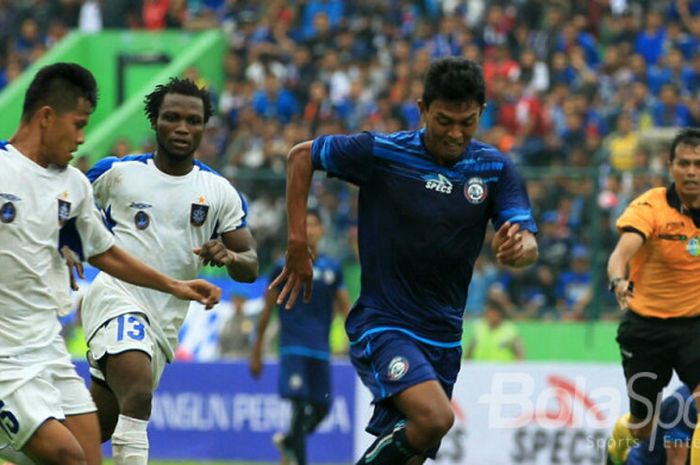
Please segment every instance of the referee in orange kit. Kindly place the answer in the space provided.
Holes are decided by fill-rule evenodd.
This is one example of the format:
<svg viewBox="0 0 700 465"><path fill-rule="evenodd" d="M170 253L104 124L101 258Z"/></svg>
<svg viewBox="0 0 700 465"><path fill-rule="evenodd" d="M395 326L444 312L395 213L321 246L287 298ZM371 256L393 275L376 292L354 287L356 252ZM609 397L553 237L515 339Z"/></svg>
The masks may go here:
<svg viewBox="0 0 700 465"><path fill-rule="evenodd" d="M660 400L661 391L670 381L673 371L692 391L697 404L700 388L700 129L688 128L677 133L671 144L669 166L673 182L669 187L652 188L634 200L615 224L622 235L608 261L609 290L614 293L621 308L625 311L618 329L617 341L620 348L630 404L629 419L619 421L608 452L619 457L626 455L625 450L634 439L647 439L651 435L655 410ZM700 465L700 434L696 426L691 445L691 465Z"/></svg>

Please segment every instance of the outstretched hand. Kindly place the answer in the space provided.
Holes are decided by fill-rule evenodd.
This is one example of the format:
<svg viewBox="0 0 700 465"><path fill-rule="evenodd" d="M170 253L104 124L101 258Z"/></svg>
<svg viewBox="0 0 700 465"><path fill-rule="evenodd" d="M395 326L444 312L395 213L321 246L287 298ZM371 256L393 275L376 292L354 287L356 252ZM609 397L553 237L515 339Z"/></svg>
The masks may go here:
<svg viewBox="0 0 700 465"><path fill-rule="evenodd" d="M274 289L284 282L284 285L277 298L276 302L279 306L286 301L285 309L291 309L295 303L303 288L303 301L308 303L311 297L313 277L313 257L309 247L305 244L297 246L289 245L286 255L285 265L281 273L269 284L269 289Z"/></svg>
<svg viewBox="0 0 700 465"><path fill-rule="evenodd" d="M228 266L237 260L234 252L226 248L226 247L220 240L209 240L200 247L193 248L193 252L199 256L204 265L211 265L219 267L224 266Z"/></svg>
<svg viewBox="0 0 700 465"><path fill-rule="evenodd" d="M194 279L196 280L184 281L177 281L172 293L172 294L181 299L186 300L194 300L205 306L206 311L212 308L220 301L221 295L221 289L218 287L202 279Z"/></svg>
<svg viewBox="0 0 700 465"><path fill-rule="evenodd" d="M523 241L523 234L520 230L520 224L512 224L506 221L498 230L493 237L491 245L493 250L496 255L497 262L502 265L513 266L525 256L525 249Z"/></svg>
<svg viewBox="0 0 700 465"><path fill-rule="evenodd" d="M81 279L85 279L83 263L80 260L79 256L71 249L67 246L63 246L61 250L67 265L69 273L70 281L70 286L73 291L78 291L79 289L75 275L77 272L77 276Z"/></svg>

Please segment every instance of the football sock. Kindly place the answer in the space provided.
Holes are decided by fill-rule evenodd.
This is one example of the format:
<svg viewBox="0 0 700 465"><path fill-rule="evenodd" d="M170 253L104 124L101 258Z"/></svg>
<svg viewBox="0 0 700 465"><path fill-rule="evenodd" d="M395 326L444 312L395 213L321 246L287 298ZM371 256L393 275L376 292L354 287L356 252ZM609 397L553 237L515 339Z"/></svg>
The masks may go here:
<svg viewBox="0 0 700 465"><path fill-rule="evenodd" d="M329 406L319 404L307 403L304 410L304 421L303 426L305 435L308 435L314 431L327 415L329 410Z"/></svg>
<svg viewBox="0 0 700 465"><path fill-rule="evenodd" d="M128 417L120 414L112 438L112 452L114 465L147 465L149 445L147 434L147 427L148 421Z"/></svg>
<svg viewBox="0 0 700 465"><path fill-rule="evenodd" d="M3 449L0 449L0 463L3 463L3 461L8 461L16 465L35 465L35 462L30 459L30 458L20 451L16 450L11 445Z"/></svg>
<svg viewBox="0 0 700 465"><path fill-rule="evenodd" d="M629 429L629 424L630 414L626 414L618 419L614 426L610 440L607 448L608 452L608 456L615 465L620 465L625 463L630 449L637 441L632 435Z"/></svg>
<svg viewBox="0 0 700 465"><path fill-rule="evenodd" d="M421 455L421 451L416 449L408 443L405 432L405 427L399 427L389 434L378 438L366 451L356 465L399 465L404 464L413 457Z"/></svg>
<svg viewBox="0 0 700 465"><path fill-rule="evenodd" d="M297 465L306 465L305 435L304 426L305 415L307 403L300 400L292 400L292 415L290 429L284 440L285 447L290 451L296 460Z"/></svg>
<svg viewBox="0 0 700 465"><path fill-rule="evenodd" d="M696 424L691 441L690 452L690 465L700 465L700 429Z"/></svg>

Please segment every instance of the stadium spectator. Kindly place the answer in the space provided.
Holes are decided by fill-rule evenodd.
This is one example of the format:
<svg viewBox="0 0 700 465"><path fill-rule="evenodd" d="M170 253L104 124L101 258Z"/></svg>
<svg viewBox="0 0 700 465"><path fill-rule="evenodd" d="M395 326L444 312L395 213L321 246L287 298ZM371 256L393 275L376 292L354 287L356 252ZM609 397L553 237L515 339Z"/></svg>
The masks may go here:
<svg viewBox="0 0 700 465"><path fill-rule="evenodd" d="M253 282L258 276L258 264L254 241L246 224L246 205L240 194L222 177L194 157L212 110L208 92L190 80L173 78L167 84L159 85L145 99L145 113L156 135L157 147L154 153L101 160L86 174L95 187L95 199L111 226L117 242L158 269L191 280L204 264L225 267L230 277L236 281ZM146 465L148 461L147 423L150 417L152 395L166 366L175 356L179 330L189 307L187 302L172 299L160 293L144 291L101 273L94 280L83 298L82 317L88 345L92 395L97 405L103 442L112 439L112 452L115 465Z"/></svg>
<svg viewBox="0 0 700 465"><path fill-rule="evenodd" d="M477 361L497 362L522 361L525 357L524 348L516 326L508 320L505 310L497 301L488 300L485 305L483 317L475 322L471 339L466 348L465 358Z"/></svg>
<svg viewBox="0 0 700 465"><path fill-rule="evenodd" d="M302 290L306 301L311 297L312 263L305 226L308 197L314 168L359 186L359 246L363 277L361 295L345 323L351 342L351 357L357 372L374 395L375 411L367 430L379 437L357 463L384 464L421 463L428 457L434 457L442 437L450 430L454 419L449 399L461 359L462 318L466 296L465 286L481 247L489 219L497 229L491 244L499 265L526 267L537 259L535 228L524 183L509 160L494 148L473 140L485 102L485 86L480 65L464 59L451 58L434 61L425 76L423 98L417 102L426 128L420 130L387 134L329 135L297 145L289 152L287 181L288 245L285 267L270 287L285 283L276 302L291 308Z"/></svg>

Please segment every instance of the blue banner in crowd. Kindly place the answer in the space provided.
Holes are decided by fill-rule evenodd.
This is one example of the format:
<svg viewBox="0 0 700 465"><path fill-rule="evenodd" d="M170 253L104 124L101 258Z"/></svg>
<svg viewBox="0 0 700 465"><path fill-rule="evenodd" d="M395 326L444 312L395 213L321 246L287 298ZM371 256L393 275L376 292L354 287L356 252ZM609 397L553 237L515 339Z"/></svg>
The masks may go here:
<svg viewBox="0 0 700 465"><path fill-rule="evenodd" d="M260 380L252 379L246 361L213 363L197 363L177 362L167 366L154 398L151 420L149 425L150 457L154 459L188 459L270 461L279 461L279 453L270 440L276 431L286 432L291 412L290 404L277 396L277 380L279 369L277 362L265 364ZM351 463L353 458L355 397L356 375L348 362L335 362L332 367L333 405L328 416L306 443L309 462L338 463ZM78 371L85 377L88 369L85 363L78 363Z"/></svg>

